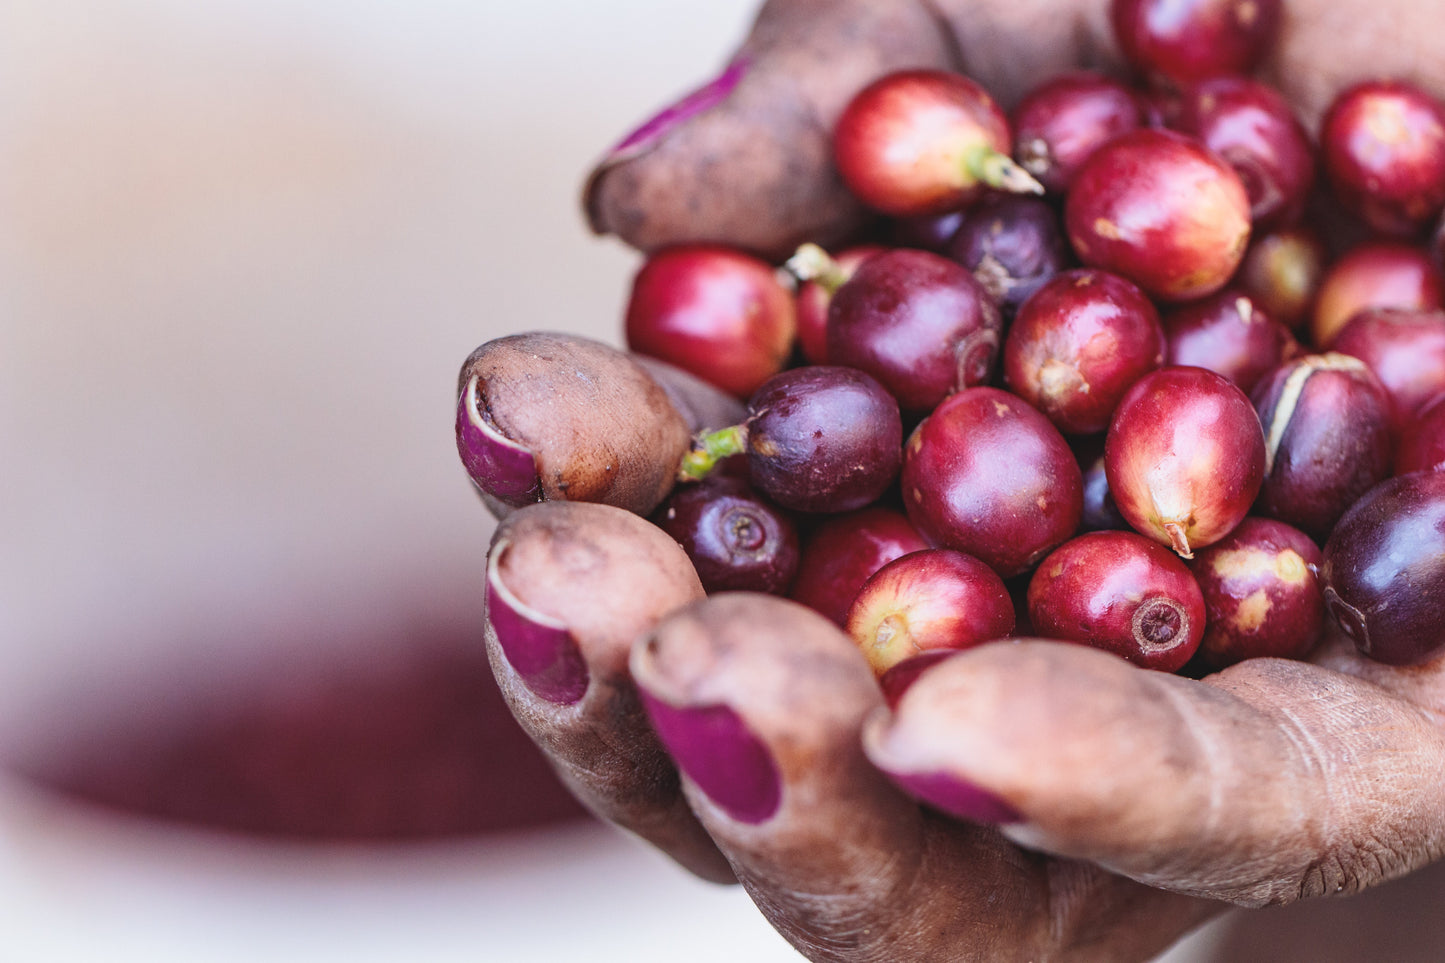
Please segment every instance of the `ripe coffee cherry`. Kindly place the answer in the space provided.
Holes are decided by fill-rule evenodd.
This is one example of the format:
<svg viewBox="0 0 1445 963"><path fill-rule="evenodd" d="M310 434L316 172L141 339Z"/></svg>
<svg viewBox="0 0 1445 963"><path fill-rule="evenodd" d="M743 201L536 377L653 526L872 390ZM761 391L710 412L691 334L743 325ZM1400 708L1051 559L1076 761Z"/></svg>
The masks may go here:
<svg viewBox="0 0 1445 963"><path fill-rule="evenodd" d="M1113 30L1127 61L1147 75L1181 84L1222 75L1250 73L1272 48L1277 38L1281 21L1281 0L1112 0L1110 11Z"/></svg>
<svg viewBox="0 0 1445 963"><path fill-rule="evenodd" d="M1105 450L1107 482L1120 512L1136 530L1191 559L1193 550L1219 541L1245 517L1260 488L1265 466L1265 442L1260 422L1248 398L1229 379L1200 367L1165 367L1142 378L1124 395L1107 434Z"/></svg>
<svg viewBox="0 0 1445 963"><path fill-rule="evenodd" d="M1077 530L1082 510L1082 479L1078 464L1063 437L1043 415L1016 396L994 388L976 387L952 395L918 425L905 447L901 484L907 513L921 534L938 546L957 549L979 558L1005 578L1020 574Z"/></svg>
<svg viewBox="0 0 1445 963"><path fill-rule="evenodd" d="M1042 561L1028 585L1028 607L1033 632L1044 637L1083 643L1115 653L1142 667L1170 671L1180 669L1197 650L1205 628L1205 603L1199 587L1187 567L1167 549L1133 532L1102 531L1083 534L1066 542Z"/></svg>
<svg viewBox="0 0 1445 963"><path fill-rule="evenodd" d="M1335 352L1298 358L1277 369L1257 385L1253 400L1266 433L1266 469L1256 511L1294 526L1319 540L1325 539L1340 516L1367 490L1389 475L1391 462L1390 401L1383 386L1362 361Z"/></svg>
<svg viewBox="0 0 1445 963"><path fill-rule="evenodd" d="M878 677L905 660L926 651L966 649L991 640L1007 637L1014 630L1015 616L1012 600L1002 579L984 563L968 554L948 549L931 549L908 554L886 564L865 582L850 608L846 627Z"/></svg>
<svg viewBox="0 0 1445 963"><path fill-rule="evenodd" d="M1397 474L1426 470L1445 470L1445 391L1421 408L1401 436L1396 458L1395 469Z"/></svg>
<svg viewBox="0 0 1445 963"><path fill-rule="evenodd" d="M1297 332L1309 316L1324 275L1327 253L1323 244L1313 232L1297 227L1256 235L1248 249L1238 275L1238 282L1255 303L1272 317Z"/></svg>
<svg viewBox="0 0 1445 963"><path fill-rule="evenodd" d="M799 542L795 524L787 514L758 496L741 478L715 474L697 485L678 486L650 519L677 541L688 555L705 590L710 593L733 590L782 594L791 585L799 562Z"/></svg>
<svg viewBox="0 0 1445 963"><path fill-rule="evenodd" d="M733 249L711 245L688 245L665 249L651 256L635 276L626 315L626 340L630 350L664 360L738 397L745 397L785 366L796 334L794 297L778 280L772 268L763 261Z"/></svg>
<svg viewBox="0 0 1445 963"><path fill-rule="evenodd" d="M745 452L752 484L781 507L804 512L840 512L858 509L878 499L897 476L901 454L901 418L896 402L876 380L856 369L830 366L808 366L783 372L766 381L748 402L749 417L744 423L702 436L684 459L678 474L681 481L696 481L708 476L723 460Z"/></svg>
<svg viewBox="0 0 1445 963"><path fill-rule="evenodd" d="M1215 292L1228 283L1244 254L1250 236L1249 200L1239 176L1222 159L1193 140L1169 131L1143 129L1118 137L1096 150L1077 172L1065 206L1065 228L1076 253L1085 264L1125 276L1154 297L1167 301L1189 300Z"/></svg>
<svg viewBox="0 0 1445 963"><path fill-rule="evenodd" d="M1341 330L1357 313L1369 308L1397 308L1428 310L1445 306L1445 277L1424 251L1415 246L1397 242L1380 241L1358 244L1329 267L1320 286L1310 328L1310 335L1316 349L1329 349Z"/></svg>
<svg viewBox="0 0 1445 963"><path fill-rule="evenodd" d="M1416 665L1440 655L1445 643L1445 525L1445 471L1414 472L1385 481L1366 494L1341 519L1325 546L1322 573L1327 611L1365 656L1393 665Z"/></svg>
<svg viewBox="0 0 1445 963"><path fill-rule="evenodd" d="M993 301L971 272L946 258L920 250L898 249L870 256L837 291L830 306L826 334L826 352L831 364L854 367L877 378L894 396L904 411L917 414L928 412L955 390L987 381L999 349L1001 321Z"/></svg>
<svg viewBox="0 0 1445 963"><path fill-rule="evenodd" d="M1163 323L1167 343L1166 364L1189 365L1207 368L1227 377L1248 394L1260 378L1301 349L1289 331L1257 307L1251 298L1238 289L1228 288L1219 293L1177 308L1167 314Z"/></svg>
<svg viewBox="0 0 1445 963"><path fill-rule="evenodd" d="M1324 165L1338 199L1377 231L1407 237L1417 234L1438 217L1445 206L1445 105L1414 85L1400 81L1380 80L1362 82L1338 94L1322 121L1321 146Z"/></svg>
<svg viewBox="0 0 1445 963"><path fill-rule="evenodd" d="M986 187L1022 192L1042 193L1044 188L1011 159L1011 135L1006 117L984 88L963 75L937 70L909 70L886 75L859 92L843 111L834 128L834 155L837 168L849 189L863 204L896 217L936 214L965 207Z"/></svg>
<svg viewBox="0 0 1445 963"><path fill-rule="evenodd" d="M883 565L905 554L930 547L902 512L880 506L871 507L825 519L804 540L798 573L789 594L791 598L817 611L842 627L854 598L866 580Z"/></svg>
<svg viewBox="0 0 1445 963"><path fill-rule="evenodd" d="M1056 276L1025 302L1010 329L1004 346L1004 375L1010 389L1039 409L1065 434L1084 434L1104 431L1123 392L1145 374L1159 367L1164 361L1164 333L1154 306L1133 283L1103 271L1080 269Z"/></svg>
<svg viewBox="0 0 1445 963"><path fill-rule="evenodd" d="M1142 123L1140 104L1132 90L1117 81L1097 74L1080 71L1060 75L1046 80L1027 94L1014 110L1015 156L1021 166L1041 182L1049 193L1066 194L1078 168L1098 147L1117 136L1140 127Z"/></svg>
<svg viewBox="0 0 1445 963"><path fill-rule="evenodd" d="M1250 216L1256 230L1290 224L1299 218L1314 177L1314 153L1309 137L1281 94L1260 82L1241 77L1221 77L1196 84L1184 93L1176 127L1222 157L1240 176L1250 201Z"/></svg>
<svg viewBox="0 0 1445 963"><path fill-rule="evenodd" d="M972 271L1006 318L1011 318L1025 299L1067 265L1070 259L1058 217L1052 206L1037 198L996 193L986 195L971 207L943 253Z"/></svg>
<svg viewBox="0 0 1445 963"><path fill-rule="evenodd" d="M1445 310L1419 311L1396 309L1372 309L1358 313L1341 331L1335 343L1335 350L1361 359L1380 380L1390 398L1392 427L1397 433L1404 430L1424 404L1445 389Z"/></svg>
<svg viewBox="0 0 1445 963"><path fill-rule="evenodd" d="M1199 651L1200 660L1210 668L1220 669L1245 659L1267 657L1304 659L1316 643L1323 627L1324 613L1319 571L1323 559L1319 548L1305 534L1279 521L1247 517L1227 538L1199 552L1190 566L1203 594L1208 619Z"/></svg>

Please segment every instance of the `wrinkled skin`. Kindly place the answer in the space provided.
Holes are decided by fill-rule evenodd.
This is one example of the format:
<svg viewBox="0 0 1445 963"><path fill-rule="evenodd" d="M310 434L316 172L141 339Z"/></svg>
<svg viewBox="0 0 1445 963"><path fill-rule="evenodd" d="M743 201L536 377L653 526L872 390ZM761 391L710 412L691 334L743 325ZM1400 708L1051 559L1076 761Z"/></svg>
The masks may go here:
<svg viewBox="0 0 1445 963"><path fill-rule="evenodd" d="M1445 853L1445 658L1404 670L1370 662L1333 637L1307 662L1251 660L1199 681L1146 671L1083 647L1037 642L993 644L952 657L926 673L892 712L885 707L863 658L834 626L798 606L769 597L737 595L690 602L667 614L650 610L640 633L594 632L582 652L613 702L592 691L570 710L540 707L509 672L493 635L489 642L501 683L527 727L593 808L636 830L708 878L736 877L771 922L810 960L1145 960L1229 905L1257 907L1358 892L1424 868ZM862 214L839 191L819 141L851 92L885 69L920 64L963 66L1010 103L1033 78L1069 66L1113 63L1102 2L1060 4L1050 0L771 0L746 46L751 68L730 100L594 176L586 200L593 226L645 249L700 234L769 252L847 232ZM1335 90L1358 75L1392 72L1445 95L1445 54L1426 5L1404 0L1293 0L1279 54L1266 68L1312 128ZM645 746L650 767L659 758L644 716L622 694L634 686L671 707L727 706L775 763L781 803L761 822L736 819L684 774L678 783L632 769L633 752L588 753L585 746ZM920 768L949 771L1003 800L1023 817L1000 830L944 817L912 801L882 772ZM565 621L565 604L542 591L529 603ZM532 577L539 586L569 584L548 574L544 552ZM737 186L693 194L693 178ZM526 532L513 530L510 551L519 551Z"/></svg>

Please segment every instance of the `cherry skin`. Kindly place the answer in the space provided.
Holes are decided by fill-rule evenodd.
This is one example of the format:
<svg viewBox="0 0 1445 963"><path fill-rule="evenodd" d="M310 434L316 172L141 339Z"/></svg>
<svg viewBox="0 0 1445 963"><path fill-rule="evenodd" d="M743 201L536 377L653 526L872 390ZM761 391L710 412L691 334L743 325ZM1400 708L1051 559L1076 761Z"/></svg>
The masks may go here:
<svg viewBox="0 0 1445 963"><path fill-rule="evenodd" d="M785 366L797 331L793 295L780 284L770 265L742 252L716 245L688 245L665 249L651 256L634 277L625 323L627 346L633 351L666 361L739 398L745 397Z"/></svg>
<svg viewBox="0 0 1445 963"><path fill-rule="evenodd" d="M991 297L970 271L946 258L920 250L898 249L870 256L834 295L827 320L826 353L832 364L854 367L875 377L894 395L903 411L918 414L929 412L954 390L985 382L992 372L999 348L1001 320Z"/></svg>
<svg viewBox="0 0 1445 963"><path fill-rule="evenodd" d="M878 677L912 656L931 650L960 650L1011 635L1015 624L1014 604L1002 579L978 558L951 549L930 549L905 555L881 567L862 587L849 610L846 627Z"/></svg>
<svg viewBox="0 0 1445 963"><path fill-rule="evenodd" d="M1135 529L1190 559L1193 549L1219 541L1245 517L1261 486L1265 464L1265 441L1260 422L1247 396L1229 380L1205 368L1165 367L1140 379L1121 399L1105 442L1106 476L1118 510Z"/></svg>
<svg viewBox="0 0 1445 963"><path fill-rule="evenodd" d="M833 128L835 166L851 192L868 207L899 218L942 213L964 207L986 187L1042 194L1043 188L1009 157L1013 141L1006 116L983 87L965 76L941 70L908 70L885 75L860 91L847 105Z"/></svg>
<svg viewBox="0 0 1445 963"><path fill-rule="evenodd" d="M1204 596L1207 620L1198 655L1203 664L1216 670L1249 658L1271 657L1300 659L1308 655L1320 636L1324 620L1322 588L1318 577L1323 554L1307 535L1279 521L1248 517L1227 538L1201 551L1189 565Z"/></svg>
<svg viewBox="0 0 1445 963"><path fill-rule="evenodd" d="M1016 396L991 387L974 387L951 396L917 426L906 445L901 482L906 511L921 534L937 546L954 548L979 558L1005 578L1018 575L1076 531L1082 512L1082 477L1077 463L1062 435L1043 415Z"/></svg>
<svg viewBox="0 0 1445 963"><path fill-rule="evenodd" d="M1066 230L1075 251L1084 264L1123 275L1157 299L1168 301L1190 300L1215 292L1227 283L1243 257L1250 236L1249 199L1239 176L1224 160L1182 134L1143 128L1116 138L1095 151L1078 171L1065 205Z"/></svg>
<svg viewBox="0 0 1445 963"><path fill-rule="evenodd" d="M1341 91L1329 108L1320 128L1323 163L1338 199L1376 231L1411 238L1433 223L1445 207L1445 105L1416 86L1399 80L1371 80Z"/></svg>
<svg viewBox="0 0 1445 963"><path fill-rule="evenodd" d="M1009 388L1045 414L1065 434L1087 434L1106 430L1117 402L1135 381L1164 362L1165 334L1153 304L1133 283L1107 272L1082 268L1056 276L1026 301L1010 329L1004 347L1004 375Z"/></svg>
<svg viewBox="0 0 1445 963"><path fill-rule="evenodd" d="M1111 23L1125 58L1144 74L1180 84L1216 76L1251 73L1277 41L1282 17L1281 0L1113 0L1110 7Z"/></svg>
<svg viewBox="0 0 1445 963"><path fill-rule="evenodd" d="M1204 599L1191 571L1170 550L1133 532L1101 531L1088 533L1069 540L1042 561L1028 585L1028 609L1034 632L1044 637L1083 643L1117 654L1142 667L1172 672L1182 667L1196 651L1204 634L1206 617Z"/></svg>
<svg viewBox="0 0 1445 963"><path fill-rule="evenodd" d="M1049 193L1061 195L1067 193L1077 169L1098 147L1117 136L1140 127L1143 121L1140 104L1133 91L1118 81L1094 73L1080 71L1063 74L1046 80L1024 96L1012 113L1015 135L1015 156L1022 167L1040 181Z"/></svg>

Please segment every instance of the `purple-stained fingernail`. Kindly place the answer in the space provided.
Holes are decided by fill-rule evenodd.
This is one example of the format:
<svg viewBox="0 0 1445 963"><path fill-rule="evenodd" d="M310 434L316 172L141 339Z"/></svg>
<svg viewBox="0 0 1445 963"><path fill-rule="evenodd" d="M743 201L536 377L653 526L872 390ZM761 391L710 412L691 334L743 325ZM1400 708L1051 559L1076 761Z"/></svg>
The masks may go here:
<svg viewBox="0 0 1445 963"><path fill-rule="evenodd" d="M776 812L781 800L781 779L769 750L747 727L735 711L724 705L716 705L680 708L657 699L639 687L645 708L660 739L683 773L733 819L754 825L767 820Z"/></svg>
<svg viewBox="0 0 1445 963"><path fill-rule="evenodd" d="M493 546L487 569L487 599L488 615L501 648L508 662L531 691L541 698L560 705L569 705L581 699L587 690L589 679L588 668L571 633L561 621L530 608L505 587L499 576L498 562L508 543L503 539Z"/></svg>
<svg viewBox="0 0 1445 963"><path fill-rule="evenodd" d="M910 795L930 806L958 818L989 825L1005 825L1023 822L1022 814L1007 802L970 782L943 771L902 773L884 770L888 778Z"/></svg>
<svg viewBox="0 0 1445 963"><path fill-rule="evenodd" d="M459 397L456 424L456 437L459 454L466 469L473 480L483 491L507 505L520 507L540 500L541 489L533 453L527 448L503 436L479 409L479 377L473 376Z"/></svg>
<svg viewBox="0 0 1445 963"><path fill-rule="evenodd" d="M728 97L744 76L748 67L748 58L739 58L727 66L719 76L659 112L621 140L609 153L603 163L609 165L642 152L646 147L683 121L716 106Z"/></svg>

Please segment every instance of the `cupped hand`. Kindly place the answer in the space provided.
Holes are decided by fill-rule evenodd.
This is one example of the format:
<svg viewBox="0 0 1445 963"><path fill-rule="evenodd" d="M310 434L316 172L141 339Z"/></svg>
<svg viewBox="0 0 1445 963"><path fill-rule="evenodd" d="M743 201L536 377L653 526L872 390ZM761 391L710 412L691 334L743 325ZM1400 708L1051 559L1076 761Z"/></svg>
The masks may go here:
<svg viewBox="0 0 1445 963"><path fill-rule="evenodd" d="M1422 867L1445 854L1445 659L1409 669L1373 664L1333 638L1308 663L1253 659L1198 682L1141 669L1085 647L1031 641L996 643L952 657L928 671L890 711L855 645L826 620L786 601L746 594L705 599L684 555L658 530L617 508L547 502L512 513L497 530L488 574L489 654L513 711L587 805L710 880L738 879L772 923L809 958L832 960L1147 959L1226 905L1260 906L1357 891ZM800 241L843 238L864 216L830 171L826 132L852 92L886 70L921 65L961 67L1009 102L1034 81L1069 66L1114 64L1103 4L1041 0L772 0L726 79L735 86L703 96L704 110L652 126L602 163L587 186L592 225L643 249L704 237L779 255ZM1312 124L1338 88L1357 78L1391 73L1445 94L1445 59L1422 6L1403 0L1292 1L1280 50L1266 70Z"/></svg>

